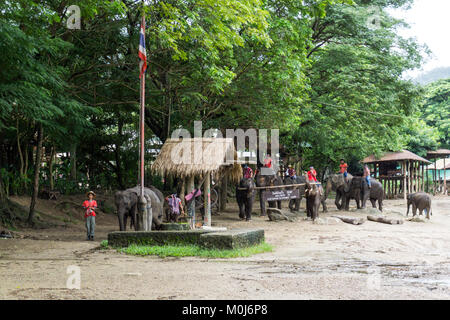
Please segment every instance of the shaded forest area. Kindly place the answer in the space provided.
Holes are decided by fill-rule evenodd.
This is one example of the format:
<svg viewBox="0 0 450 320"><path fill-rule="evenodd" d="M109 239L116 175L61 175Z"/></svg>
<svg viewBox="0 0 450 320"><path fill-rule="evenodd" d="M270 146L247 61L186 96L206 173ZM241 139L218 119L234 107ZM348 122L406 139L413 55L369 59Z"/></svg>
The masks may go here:
<svg viewBox="0 0 450 320"><path fill-rule="evenodd" d="M157 149L177 127L192 131L194 120L202 120L203 129L252 128L279 128L283 154L304 166L314 165L319 173L328 168L335 171L340 158L346 158L351 170L358 170L358 161L370 154L406 149L423 156L426 150L450 147L449 130L450 80L441 80L423 87L401 78L404 72L419 67L428 53L427 48L410 39L401 38L396 31L404 22L389 16L384 9L409 5L413 0L229 0L225 1L197 0L134 1L84 0L73 1L47 0L0 1L0 215L3 223L15 217L7 196L30 194L34 200L40 187L66 194L76 194L91 189L123 189L136 185L138 170L139 65L138 56L140 17L144 11L147 18L146 44L148 61L145 120L148 149ZM68 5L78 5L81 10L81 30L67 29ZM171 189L170 181L163 186L162 177L148 176L147 183ZM27 222L33 223L33 200ZM149 163L154 155L150 152L145 156Z"/></svg>

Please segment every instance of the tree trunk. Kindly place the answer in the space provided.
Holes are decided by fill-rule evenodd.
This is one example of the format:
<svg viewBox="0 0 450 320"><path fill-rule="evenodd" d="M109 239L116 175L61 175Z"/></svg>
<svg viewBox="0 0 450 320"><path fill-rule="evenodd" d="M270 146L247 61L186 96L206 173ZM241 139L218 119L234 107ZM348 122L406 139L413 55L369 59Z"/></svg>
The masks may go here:
<svg viewBox="0 0 450 320"><path fill-rule="evenodd" d="M70 178L74 181L76 181L77 177L76 176L76 145L75 143L71 146L70 157L70 163L71 169Z"/></svg>
<svg viewBox="0 0 450 320"><path fill-rule="evenodd" d="M116 165L116 169L117 179L119 187L123 190L125 189L123 181L122 168L121 170L122 164L121 166L120 150L122 138L123 125L123 121L119 116L118 125L118 138L116 142L115 155Z"/></svg>
<svg viewBox="0 0 450 320"><path fill-rule="evenodd" d="M49 174L50 186L50 190L54 190L54 183L53 166L54 160L56 153L56 151L55 146L52 146L50 158L49 163Z"/></svg>
<svg viewBox="0 0 450 320"><path fill-rule="evenodd" d="M35 207L38 193L39 189L39 177L41 162L42 147L43 133L43 128L42 123L39 123L38 128L37 146L35 162L34 182L29 214L28 218L28 222L31 226L33 224L33 220L35 211Z"/></svg>
<svg viewBox="0 0 450 320"><path fill-rule="evenodd" d="M219 210L222 211L226 210L227 196L228 189L227 191L228 183L228 177L226 174L221 181L220 192L220 196L219 194L220 200L220 206Z"/></svg>

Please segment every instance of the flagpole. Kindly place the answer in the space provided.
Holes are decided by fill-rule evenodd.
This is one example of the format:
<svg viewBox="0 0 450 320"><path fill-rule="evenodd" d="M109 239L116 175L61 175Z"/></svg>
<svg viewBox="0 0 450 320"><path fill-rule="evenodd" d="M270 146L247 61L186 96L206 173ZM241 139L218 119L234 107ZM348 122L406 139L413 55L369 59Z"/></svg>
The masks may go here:
<svg viewBox="0 0 450 320"><path fill-rule="evenodd" d="M140 78L140 197L139 202L140 206L140 215L141 221L138 222L139 226L138 230L144 230L146 231L151 230L151 222L148 221L147 216L147 202L144 196L144 174L145 146L145 121L144 123L145 115L145 71ZM143 13L142 17L141 28L145 29L145 14ZM140 224L142 220L143 225Z"/></svg>

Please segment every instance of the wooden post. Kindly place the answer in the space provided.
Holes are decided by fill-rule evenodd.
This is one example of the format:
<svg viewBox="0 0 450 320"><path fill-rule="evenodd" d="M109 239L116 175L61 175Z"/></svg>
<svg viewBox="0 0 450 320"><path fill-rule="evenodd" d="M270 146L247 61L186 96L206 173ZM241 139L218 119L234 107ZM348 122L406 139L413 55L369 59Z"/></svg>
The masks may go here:
<svg viewBox="0 0 450 320"><path fill-rule="evenodd" d="M402 165L403 181L403 191L405 203L407 200L407 192L406 188L407 188L406 182L407 184L406 177L406 161L403 161Z"/></svg>
<svg viewBox="0 0 450 320"><path fill-rule="evenodd" d="M445 156L444 159L444 187L442 189L442 194L445 195L447 194L447 178L446 171L448 170L445 170Z"/></svg>
<svg viewBox="0 0 450 320"><path fill-rule="evenodd" d="M435 195L437 190L436 186L437 182L437 173L436 162L436 158L434 158L434 173L433 190L433 195Z"/></svg>
<svg viewBox="0 0 450 320"><path fill-rule="evenodd" d="M211 206L210 191L211 177L211 173L207 172L209 173L206 173L206 179L204 185L204 210L205 212L204 225L211 227Z"/></svg>
<svg viewBox="0 0 450 320"><path fill-rule="evenodd" d="M444 187L443 194L446 195L447 195L447 184L446 175L446 171L445 156L443 160L444 176Z"/></svg>
<svg viewBox="0 0 450 320"><path fill-rule="evenodd" d="M190 202L188 210L189 222L191 226L191 230L195 228L195 198ZM192 192L195 188L195 178L192 174L192 176L189 176L187 183L187 189L188 193Z"/></svg>
<svg viewBox="0 0 450 320"><path fill-rule="evenodd" d="M424 166L425 168L425 163L422 162L422 187L421 191L425 192L425 173Z"/></svg>

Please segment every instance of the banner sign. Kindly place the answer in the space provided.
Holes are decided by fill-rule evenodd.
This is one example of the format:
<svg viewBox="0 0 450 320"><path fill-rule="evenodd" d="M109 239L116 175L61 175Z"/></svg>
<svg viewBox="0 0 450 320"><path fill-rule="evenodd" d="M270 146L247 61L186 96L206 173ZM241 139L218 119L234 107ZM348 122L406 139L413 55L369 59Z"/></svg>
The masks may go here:
<svg viewBox="0 0 450 320"><path fill-rule="evenodd" d="M292 190L281 189L277 190L276 189L272 190L267 190L262 192L263 200L266 201L276 201L285 200L296 199L300 198L299 191L298 189Z"/></svg>

